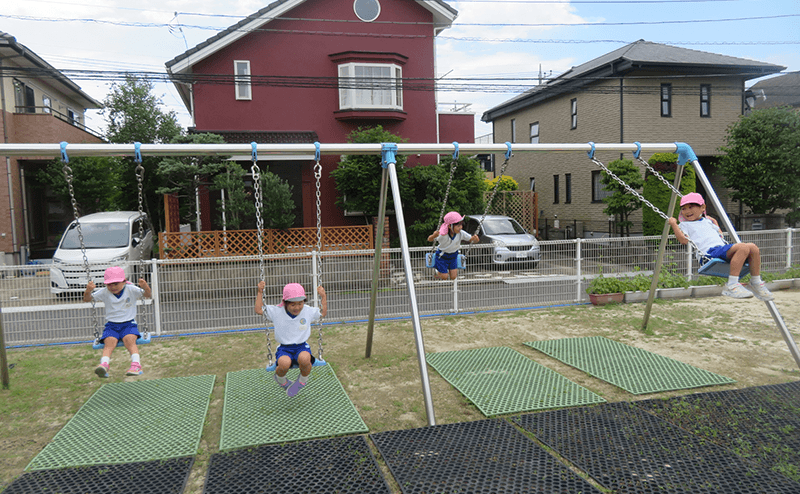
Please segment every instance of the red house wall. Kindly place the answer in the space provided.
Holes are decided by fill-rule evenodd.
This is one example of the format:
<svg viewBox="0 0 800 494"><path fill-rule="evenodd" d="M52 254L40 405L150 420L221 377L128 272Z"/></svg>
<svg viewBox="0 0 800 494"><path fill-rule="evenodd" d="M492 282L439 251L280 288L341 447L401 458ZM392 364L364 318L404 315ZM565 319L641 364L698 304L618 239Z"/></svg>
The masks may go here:
<svg viewBox="0 0 800 494"><path fill-rule="evenodd" d="M475 115L470 113L443 113L439 115L439 127L440 142L474 143L474 121Z"/></svg>
<svg viewBox="0 0 800 494"><path fill-rule="evenodd" d="M433 15L413 0L381 2L381 15L375 23L361 22L354 13L352 0L309 0L283 15L292 18L315 19L346 19L354 22L338 23L308 20L273 20L263 27L270 30L253 32L194 65L192 72L200 74L233 74L235 60L249 60L252 76L273 76L323 78L320 82L334 87L307 88L252 85L252 101L235 100L235 88L229 84L194 84L195 127L198 131L229 130L256 131L315 131L321 143L346 142L348 134L357 127L380 124L386 129L405 138L410 142L437 143L437 120L435 96L431 86L425 90L403 89L404 121L373 119L342 121L335 118L339 109L339 93L335 85L338 75L337 63L331 60L330 55L350 51L395 53L408 58L402 67L404 80L420 78L431 80L434 76ZM323 225L346 224L364 219L345 218L341 210L334 206L336 187L329 173L340 157L323 156ZM309 227L315 224L313 208L304 200L304 224ZM313 182L310 162L303 170L304 197L308 197L307 187ZM305 34L299 31L336 31L339 35L319 35ZM436 163L436 156L420 157L415 163L427 164ZM356 36L365 33L379 36Z"/></svg>

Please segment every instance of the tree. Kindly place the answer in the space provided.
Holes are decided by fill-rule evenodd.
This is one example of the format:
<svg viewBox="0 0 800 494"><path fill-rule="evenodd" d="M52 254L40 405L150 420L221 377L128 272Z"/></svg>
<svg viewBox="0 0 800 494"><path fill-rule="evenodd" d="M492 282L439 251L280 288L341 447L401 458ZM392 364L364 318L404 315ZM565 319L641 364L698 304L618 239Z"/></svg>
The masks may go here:
<svg viewBox="0 0 800 494"><path fill-rule="evenodd" d="M80 215L104 211L119 209L121 191L119 175L116 168L116 161L108 157L77 157L70 159L68 165L72 172L72 178L73 190ZM66 180L63 171L64 164L60 161L50 161L44 169L37 170L36 177L40 183L49 185L56 196L71 209L71 198Z"/></svg>
<svg viewBox="0 0 800 494"><path fill-rule="evenodd" d="M777 210L786 208L793 210L788 216L791 222L800 218L800 113L788 107L774 107L754 111L748 115L742 117L728 128L726 139L727 145L719 149L725 153L719 164L719 172L724 176L723 185L731 190L731 199L740 201L755 214L773 213Z"/></svg>
<svg viewBox="0 0 800 494"><path fill-rule="evenodd" d="M672 189L659 180L653 173L647 170L645 176L642 195L656 207L670 216L668 210ZM655 153L649 158L648 163L671 184L674 184L675 174L677 169L678 155L674 153ZM649 207L645 207L642 215L643 235L662 235L665 220ZM682 194L696 191L696 176L694 168L691 164L687 163L683 170L680 187ZM675 203L675 208L671 215L677 217L680 210L680 198Z"/></svg>
<svg viewBox="0 0 800 494"><path fill-rule="evenodd" d="M409 170L410 183L413 194L411 201L404 201L404 209L411 221L407 229L409 245L414 246L430 245L426 238L439 226L438 221L446 191L453 159L449 156L442 158L440 163L436 165L414 167ZM484 208L483 195L484 190L482 170L478 161L462 156L458 158L444 212L456 211L462 214L481 214Z"/></svg>
<svg viewBox="0 0 800 494"><path fill-rule="evenodd" d="M112 143L167 143L183 133L174 111L162 112L162 101L152 94L153 83L145 79L140 79L133 75L127 75L123 82L112 84L110 93L103 102L104 108L101 113L105 115L107 124L107 140ZM162 158L143 156L144 177L143 190L144 207L159 230L163 230L163 200L156 190L163 185L155 173ZM132 158L117 158L117 165L121 179L122 190L120 208L138 210L138 194L132 192L138 189L135 171L137 165Z"/></svg>
<svg viewBox="0 0 800 494"><path fill-rule="evenodd" d="M224 165L222 170L212 179L212 189L224 191L224 201L221 197L217 202L220 214L220 221L225 228L236 229L240 228L245 218L253 216L255 208L253 198L245 190L244 177L248 174L238 162L227 161Z"/></svg>
<svg viewBox="0 0 800 494"><path fill-rule="evenodd" d="M617 224L620 236L629 236L632 223L629 219L629 215L641 207L641 201L632 194L627 191L625 187L603 171L601 181L605 190L614 192L609 196L605 197L602 201L608 206L602 211L609 215L613 215L618 219ZM643 178L638 168L627 158L613 161L608 164L608 169L635 190L641 188L643 184Z"/></svg>
<svg viewBox="0 0 800 494"><path fill-rule="evenodd" d="M263 201L261 214L265 228L283 229L287 229L293 226L296 215L295 214L296 205L292 199L292 186L275 174L267 170L261 172L260 179Z"/></svg>

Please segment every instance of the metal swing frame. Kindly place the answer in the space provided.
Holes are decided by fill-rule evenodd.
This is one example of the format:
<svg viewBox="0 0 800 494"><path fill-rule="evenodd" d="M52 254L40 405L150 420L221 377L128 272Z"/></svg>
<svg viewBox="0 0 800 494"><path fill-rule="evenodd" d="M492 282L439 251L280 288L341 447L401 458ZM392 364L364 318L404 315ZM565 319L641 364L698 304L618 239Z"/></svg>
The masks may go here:
<svg viewBox="0 0 800 494"><path fill-rule="evenodd" d="M263 237L263 219L261 214L263 202L260 179L260 169L257 164L258 158L256 142L251 142L251 149L252 162L251 173L253 177L256 214L256 221L257 239L259 258L260 280L266 282L264 258ZM322 174L320 143L315 142L315 157L314 174L316 182L316 209L317 233L316 254L322 253L321 222L321 189L320 182ZM268 355L268 364L265 370L271 372L277 370L277 358L273 363L273 356L271 348L270 326L266 311L261 310L265 327ZM324 366L328 364L323 358L322 329L322 316L318 321L318 355L312 364L313 367ZM322 262L319 256L312 252L315 265L316 278L321 286L322 272ZM298 364L292 364L291 369L299 368ZM319 267L315 264L319 257Z"/></svg>

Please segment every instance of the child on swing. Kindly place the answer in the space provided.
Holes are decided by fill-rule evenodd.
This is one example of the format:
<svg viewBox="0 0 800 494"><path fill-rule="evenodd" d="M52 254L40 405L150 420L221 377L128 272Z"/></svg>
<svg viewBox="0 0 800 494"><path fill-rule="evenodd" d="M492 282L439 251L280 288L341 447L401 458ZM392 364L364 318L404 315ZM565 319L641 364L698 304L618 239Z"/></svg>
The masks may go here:
<svg viewBox="0 0 800 494"><path fill-rule="evenodd" d="M750 243L743 243L727 244L715 219L707 217L705 213L706 209L704 199L699 193L693 192L682 197L680 204L680 223L674 218L669 218L669 223L676 237L680 243L686 245L690 238L701 254L713 258L718 258L730 263L730 271L728 281L722 294L734 298L749 298L754 295L762 301L769 301L775 298L766 287L760 276L760 251L757 245ZM745 262L749 262L751 277L748 290L739 281L739 275Z"/></svg>
<svg viewBox="0 0 800 494"><path fill-rule="evenodd" d="M458 273L458 258L460 245L462 241L468 241L474 243L479 241L478 235L471 235L467 232L463 230L463 216L454 211L446 213L443 219L443 224L432 234L428 238L429 243L434 240L439 244L435 254L435 258L436 278L443 280L456 280Z"/></svg>
<svg viewBox="0 0 800 494"><path fill-rule="evenodd" d="M136 313L136 300L143 298L150 298L152 294L151 289L145 279L139 278L138 287L127 281L123 268L115 266L105 269L104 276L105 287L94 292L96 286L93 281L89 280L83 296L83 302L89 302L93 299L104 303L106 323L102 336L99 342L104 343L100 365L95 368L95 374L100 378L109 378L110 357L117 344L121 340L131 356L131 365L125 375L130 376L135 376L143 374L138 348L136 342L140 335L135 317Z"/></svg>
<svg viewBox="0 0 800 494"><path fill-rule="evenodd" d="M307 342L311 333L311 325L327 314L327 299L325 289L321 286L316 287L320 297L321 309L305 305L306 297L305 291L301 284L293 283L285 285L281 303L276 306L272 305L263 306L263 293L266 283L262 280L258 284L258 288L255 304L255 312L261 316L266 309L266 316L273 322L275 338L279 345L275 353L277 365L274 375L275 381L286 390L289 397L295 397L307 382L315 359ZM297 364L300 369L300 376L294 383L285 377L292 364Z"/></svg>

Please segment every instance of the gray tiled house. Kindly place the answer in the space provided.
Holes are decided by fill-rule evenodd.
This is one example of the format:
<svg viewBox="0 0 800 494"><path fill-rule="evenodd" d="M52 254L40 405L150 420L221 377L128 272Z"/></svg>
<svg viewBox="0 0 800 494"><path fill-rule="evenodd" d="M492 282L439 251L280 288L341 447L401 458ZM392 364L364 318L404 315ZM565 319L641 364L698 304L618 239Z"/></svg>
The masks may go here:
<svg viewBox="0 0 800 494"><path fill-rule="evenodd" d="M481 119L493 124L494 142L543 143L581 143L686 142L693 148L728 211L735 214L740 212L739 203L731 204L713 172L719 146L723 145L727 127L745 112L745 81L784 70L781 66L639 40L571 69L555 79L517 96L485 112ZM524 187L532 187L539 195L540 219L578 220L588 230L607 231L607 220L601 200L605 192L600 183L600 172L584 153L553 153L547 154L517 153L510 162L506 171ZM598 153L597 158L605 164L621 157L618 153ZM632 221L640 226L641 212Z"/></svg>

